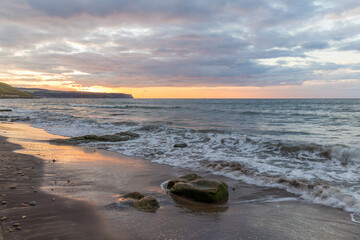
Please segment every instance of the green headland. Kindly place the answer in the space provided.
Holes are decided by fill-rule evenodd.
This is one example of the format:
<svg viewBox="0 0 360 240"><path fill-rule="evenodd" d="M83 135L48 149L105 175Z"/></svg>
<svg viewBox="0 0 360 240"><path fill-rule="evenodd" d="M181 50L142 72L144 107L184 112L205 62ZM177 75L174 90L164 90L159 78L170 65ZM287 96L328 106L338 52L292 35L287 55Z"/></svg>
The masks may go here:
<svg viewBox="0 0 360 240"><path fill-rule="evenodd" d="M33 95L30 94L22 91L7 84L0 82L0 98L33 98Z"/></svg>

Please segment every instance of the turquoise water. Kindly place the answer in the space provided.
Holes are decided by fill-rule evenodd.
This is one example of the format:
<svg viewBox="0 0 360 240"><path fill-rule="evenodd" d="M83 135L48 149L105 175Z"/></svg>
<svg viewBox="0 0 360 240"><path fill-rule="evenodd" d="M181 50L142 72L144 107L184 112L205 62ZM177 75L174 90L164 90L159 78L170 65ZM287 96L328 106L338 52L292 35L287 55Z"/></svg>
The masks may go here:
<svg viewBox="0 0 360 240"><path fill-rule="evenodd" d="M132 141L117 143L93 143L89 145L133 156L139 156L155 162L191 169L205 170L217 174L259 185L280 187L299 194L305 199L319 203L341 208L353 212L360 212L360 99L306 99L226 100L101 99L0 99L0 108L11 108L15 111L0 113L0 119L16 118L53 133L64 136L79 136L87 134L112 134L124 131L137 132L141 137ZM172 146L177 143L186 143L188 147L179 149Z"/></svg>

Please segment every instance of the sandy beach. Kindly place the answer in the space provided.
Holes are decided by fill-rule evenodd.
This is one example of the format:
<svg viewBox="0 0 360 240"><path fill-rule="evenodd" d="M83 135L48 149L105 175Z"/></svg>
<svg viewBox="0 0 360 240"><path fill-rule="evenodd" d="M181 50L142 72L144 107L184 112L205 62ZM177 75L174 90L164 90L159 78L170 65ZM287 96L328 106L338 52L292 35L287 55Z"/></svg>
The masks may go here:
<svg viewBox="0 0 360 240"><path fill-rule="evenodd" d="M191 172L180 168L176 168L89 147L50 145L47 140L60 137L21 123L0 123L0 130L0 181L1 201L7 201L1 206L0 217L6 216L6 220L1 221L1 230L0 239L357 239L360 234L359 225L351 221L350 214L341 210L306 202L297 196L280 189L253 186L237 181L203 172L197 173L212 179L222 180L235 189L230 191L229 201L222 205L204 204L171 197L160 186L164 181ZM153 195L159 199L161 207L156 213L148 213L125 207L113 208L111 204L118 201L121 194L137 190L147 195ZM20 223L21 230L17 230L13 223ZM28 206L32 201L36 201L36 206Z"/></svg>

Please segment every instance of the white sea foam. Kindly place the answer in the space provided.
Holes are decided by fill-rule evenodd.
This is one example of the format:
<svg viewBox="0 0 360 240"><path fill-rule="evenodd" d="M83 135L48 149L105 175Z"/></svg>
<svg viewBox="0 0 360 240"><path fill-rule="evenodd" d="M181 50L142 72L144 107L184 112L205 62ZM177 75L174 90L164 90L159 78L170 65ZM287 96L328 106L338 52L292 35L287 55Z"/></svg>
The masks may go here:
<svg viewBox="0 0 360 240"><path fill-rule="evenodd" d="M315 106L295 107L290 105L284 111L273 105L265 105L275 110L265 109L257 105L252 105L250 109L236 108L232 105L221 102L204 106L186 102L182 104L174 104L169 101L165 104L154 101L150 104L146 102L115 101L110 103L106 100L93 100L88 103L80 102L53 102L49 103L44 100L37 100L44 102L40 107L36 101L33 106L15 105L13 115L29 116L33 125L55 134L71 137L89 134L103 135L126 131L131 131L139 134L140 138L131 141L115 143L89 143L95 147L99 147L131 156L143 157L154 162L195 170L207 171L252 184L273 187L279 187L300 195L303 199L357 213L360 208L360 151L357 139L347 133L356 131L360 128L351 121L346 122L348 131L338 131L337 115L330 106L328 111L317 111ZM173 148L175 143L187 143L188 148ZM323 123L315 118L318 113L327 120ZM303 128L302 124L308 124L310 118L316 120ZM350 119L360 119L357 115L352 115ZM258 120L265 121L257 125ZM201 126L200 129L192 126ZM239 121L238 116L242 117Z"/></svg>

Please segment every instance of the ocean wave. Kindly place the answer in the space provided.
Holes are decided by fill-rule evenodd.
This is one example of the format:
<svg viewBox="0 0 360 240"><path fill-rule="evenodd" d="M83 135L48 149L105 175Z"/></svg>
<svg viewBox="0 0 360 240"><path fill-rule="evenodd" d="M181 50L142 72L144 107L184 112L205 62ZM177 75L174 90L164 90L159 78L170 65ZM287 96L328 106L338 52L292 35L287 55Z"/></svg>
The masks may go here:
<svg viewBox="0 0 360 240"><path fill-rule="evenodd" d="M57 111L53 105L43 106L35 103L33 108L14 107L12 115L29 116L33 125L59 135L73 137L90 134L103 135L129 131L139 134L139 138L127 142L89 143L88 145L121 153L126 155L143 157L154 162L195 170L205 171L254 184L264 186L284 188L291 192L296 193L306 200L355 212L360 209L360 150L354 133L357 129L354 125L354 121L343 121L345 125L332 125L331 117L347 117L343 115L337 115L332 111L326 111L316 106L298 105L293 108L269 110L274 105L242 107L249 103L236 106L226 103L220 106L197 105L187 101L187 105L169 101L161 105L159 101L147 102L128 102L94 101L89 100L87 105L74 102L59 105L64 111ZM187 148L173 148L177 143L187 143ZM358 119L356 115L352 115L351 119ZM304 118L315 119L304 122ZM347 131L342 131L338 134L340 127ZM300 121L303 126L293 121ZM293 114L295 109L300 112Z"/></svg>

